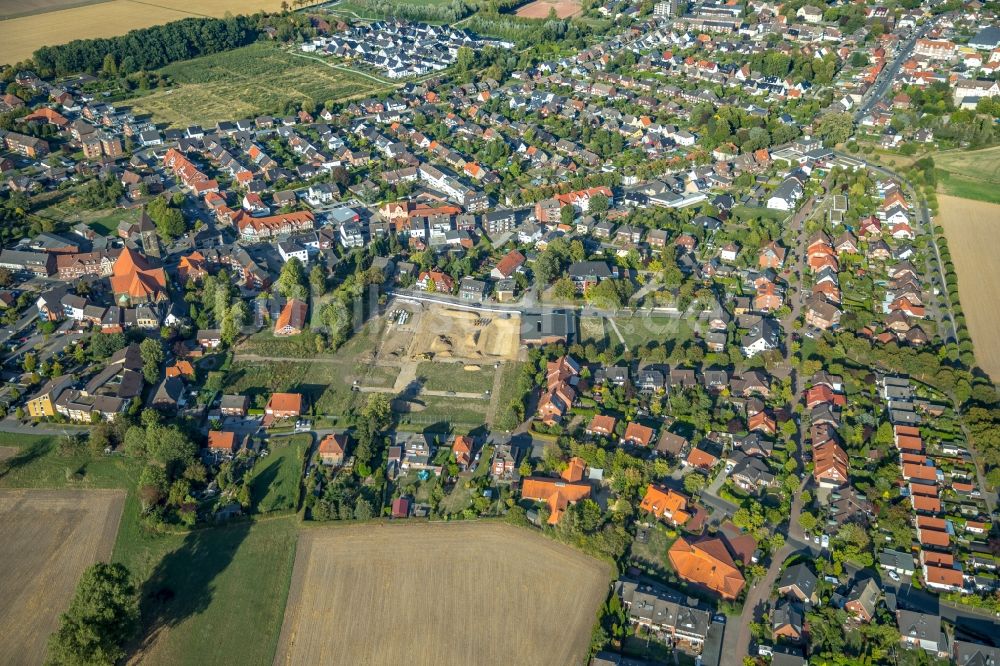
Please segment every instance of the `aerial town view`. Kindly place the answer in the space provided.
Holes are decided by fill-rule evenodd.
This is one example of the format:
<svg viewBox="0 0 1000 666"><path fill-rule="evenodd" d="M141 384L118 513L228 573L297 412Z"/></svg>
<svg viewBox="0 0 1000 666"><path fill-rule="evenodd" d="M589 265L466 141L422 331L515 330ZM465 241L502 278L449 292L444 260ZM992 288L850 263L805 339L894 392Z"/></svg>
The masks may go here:
<svg viewBox="0 0 1000 666"><path fill-rule="evenodd" d="M1000 666L1000 299L1000 3L996 0L190 0L0 0L0 665L785 666Z"/></svg>

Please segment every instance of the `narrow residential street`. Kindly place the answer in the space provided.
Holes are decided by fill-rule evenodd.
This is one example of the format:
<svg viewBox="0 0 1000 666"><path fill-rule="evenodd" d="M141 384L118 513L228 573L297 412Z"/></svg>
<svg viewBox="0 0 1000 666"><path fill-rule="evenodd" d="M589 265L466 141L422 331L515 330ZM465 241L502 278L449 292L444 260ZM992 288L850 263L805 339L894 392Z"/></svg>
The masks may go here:
<svg viewBox="0 0 1000 666"><path fill-rule="evenodd" d="M780 574L782 564L793 553L800 550L808 550L812 555L812 548L797 524L803 507L802 492L809 483L809 478L804 475L797 490L792 499L789 522L776 530L786 538L786 544L772 556L765 576L748 588L743 614L727 628L722 666L741 666L743 657L749 655L751 638L750 624L759 620L774 584ZM801 317L803 301L807 298L802 286L805 268L806 222L814 213L822 213L826 206L816 207L816 197L809 197L789 220L788 225L794 236L789 245L785 266L790 267L788 299L790 311L780 322L785 335L783 361L792 381L792 407L800 401L805 390L804 382L793 365L792 344L793 324ZM799 422L799 427L793 439L798 451L796 457L799 473L803 475L805 469L801 456L804 443L803 424ZM828 187L829 179L823 183L824 188Z"/></svg>
<svg viewBox="0 0 1000 666"><path fill-rule="evenodd" d="M772 589L780 573L780 565L796 550L792 544L786 544L774 556L765 576L752 584L748 590L742 613L738 622L728 625L724 640L722 666L742 666L743 658L749 655L751 639L750 624L760 620Z"/></svg>

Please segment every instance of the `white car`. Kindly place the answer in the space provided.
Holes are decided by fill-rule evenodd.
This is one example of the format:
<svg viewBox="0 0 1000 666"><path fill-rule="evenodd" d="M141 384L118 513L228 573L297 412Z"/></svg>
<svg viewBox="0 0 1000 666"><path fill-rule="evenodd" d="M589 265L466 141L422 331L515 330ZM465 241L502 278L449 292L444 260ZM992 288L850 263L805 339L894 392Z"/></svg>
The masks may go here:
<svg viewBox="0 0 1000 666"><path fill-rule="evenodd" d="M898 582L900 578L899 574L894 571L889 571L888 574L891 579Z"/></svg>

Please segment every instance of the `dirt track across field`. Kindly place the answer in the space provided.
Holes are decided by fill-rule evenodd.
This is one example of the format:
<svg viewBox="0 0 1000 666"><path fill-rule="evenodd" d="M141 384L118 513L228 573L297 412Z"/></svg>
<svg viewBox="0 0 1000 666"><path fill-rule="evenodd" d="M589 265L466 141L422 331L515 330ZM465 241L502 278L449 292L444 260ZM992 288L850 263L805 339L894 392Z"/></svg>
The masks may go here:
<svg viewBox="0 0 1000 666"><path fill-rule="evenodd" d="M996 381L1000 381L1000 341L996 334L1000 327L1000 310L997 306L1000 298L1000 205L939 194L940 213L939 220L945 230L948 244L958 277L960 301L974 345L977 363Z"/></svg>
<svg viewBox="0 0 1000 666"><path fill-rule="evenodd" d="M498 523L427 524L400 521L394 523L306 529L300 534L292 583L275 661L276 665L333 663L379 665L437 666L563 664L583 663L598 609L607 594L612 572L606 564L530 531Z"/></svg>
<svg viewBox="0 0 1000 666"><path fill-rule="evenodd" d="M0 495L0 638L0 664L41 664L45 658L48 637L58 626L59 615L66 610L82 572L95 561L106 561L111 557L126 494L116 490L1 490Z"/></svg>

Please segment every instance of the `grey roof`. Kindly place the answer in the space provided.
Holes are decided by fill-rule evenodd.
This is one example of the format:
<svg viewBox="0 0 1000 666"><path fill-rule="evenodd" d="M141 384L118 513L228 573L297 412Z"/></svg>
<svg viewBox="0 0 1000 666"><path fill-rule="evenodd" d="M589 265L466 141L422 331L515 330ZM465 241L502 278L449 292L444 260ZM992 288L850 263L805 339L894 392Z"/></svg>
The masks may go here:
<svg viewBox="0 0 1000 666"><path fill-rule="evenodd" d="M607 279L613 276L612 272L607 263L603 261L579 261L570 265L567 272L570 278L585 278L594 277L598 279Z"/></svg>
<svg viewBox="0 0 1000 666"><path fill-rule="evenodd" d="M910 554L888 549L884 549L879 555L879 562L880 566L891 569L899 569L905 571L916 571L915 558Z"/></svg>
<svg viewBox="0 0 1000 666"><path fill-rule="evenodd" d="M993 25L982 28L969 42L970 45L978 48L991 49L995 48L1000 45L1000 27Z"/></svg>
<svg viewBox="0 0 1000 666"><path fill-rule="evenodd" d="M573 312L558 310L545 312L541 314L525 314L521 320L521 339L525 342L533 342L552 337L562 337L569 341L576 337L576 318Z"/></svg>
<svg viewBox="0 0 1000 666"><path fill-rule="evenodd" d="M897 611L897 623L901 636L917 640L927 640L939 643L941 638L941 615L933 615L902 609Z"/></svg>
<svg viewBox="0 0 1000 666"><path fill-rule="evenodd" d="M812 596L815 590L817 582L817 576L803 563L799 563L785 569L778 583L779 588L795 586L804 594L808 597Z"/></svg>

